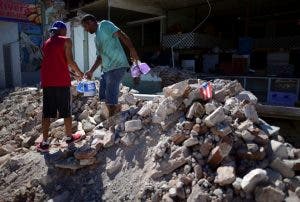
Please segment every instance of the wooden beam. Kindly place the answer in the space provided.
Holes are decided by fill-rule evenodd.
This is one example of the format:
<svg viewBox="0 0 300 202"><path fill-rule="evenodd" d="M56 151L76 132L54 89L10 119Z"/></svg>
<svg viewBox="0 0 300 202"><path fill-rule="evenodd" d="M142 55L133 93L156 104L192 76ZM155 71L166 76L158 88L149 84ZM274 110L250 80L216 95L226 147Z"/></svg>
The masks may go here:
<svg viewBox="0 0 300 202"><path fill-rule="evenodd" d="M258 104L256 106L257 113L258 111L259 116L265 117L276 118L294 120L300 120L300 108L293 107L275 106Z"/></svg>
<svg viewBox="0 0 300 202"><path fill-rule="evenodd" d="M144 1L136 0L125 0L127 1L121 0L110 0L110 5L111 7L123 9L143 13L155 15L162 15L163 13L163 9L152 4L151 5L151 1L148 1L146 4Z"/></svg>
<svg viewBox="0 0 300 202"><path fill-rule="evenodd" d="M142 24L149 23L162 20L163 19L167 17L164 15L161 16L159 16L151 18L144 19L135 21L128 22L126 23L128 26L133 25L138 25Z"/></svg>

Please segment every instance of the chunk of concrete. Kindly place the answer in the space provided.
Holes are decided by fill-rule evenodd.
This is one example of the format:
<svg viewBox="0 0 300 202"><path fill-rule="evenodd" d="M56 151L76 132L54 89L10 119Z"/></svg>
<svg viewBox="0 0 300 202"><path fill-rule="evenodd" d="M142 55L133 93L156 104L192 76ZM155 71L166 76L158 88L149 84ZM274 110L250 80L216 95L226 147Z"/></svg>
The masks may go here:
<svg viewBox="0 0 300 202"><path fill-rule="evenodd" d="M140 119L136 119L138 120L133 120L125 122L125 132L132 132L137 131L142 129L142 123Z"/></svg>
<svg viewBox="0 0 300 202"><path fill-rule="evenodd" d="M265 170L261 169L255 169L253 170L252 170L247 174L243 177L241 184L242 189L246 192L248 193L252 192L259 183L264 181L268 180L267 173Z"/></svg>
<svg viewBox="0 0 300 202"><path fill-rule="evenodd" d="M285 177L290 178L295 176L295 173L288 165L278 158L277 158L273 160L270 165L271 168L279 172Z"/></svg>
<svg viewBox="0 0 300 202"><path fill-rule="evenodd" d="M273 140L270 141L272 151L274 156L279 158L286 159L288 158L288 151L287 146L280 142Z"/></svg>
<svg viewBox="0 0 300 202"><path fill-rule="evenodd" d="M234 182L236 178L235 171L234 167L230 166L222 166L224 167L219 167L217 170L217 175L214 182L220 185L221 186L223 186L231 184Z"/></svg>
<svg viewBox="0 0 300 202"><path fill-rule="evenodd" d="M191 119L195 117L195 118L200 117L202 117L204 115L205 111L205 110L201 103L197 102L195 102L190 108L187 114L186 113L186 118Z"/></svg>
<svg viewBox="0 0 300 202"><path fill-rule="evenodd" d="M254 106L255 105L250 104L246 104L244 107L244 109L245 117L250 120L254 123L259 123L259 118L256 110Z"/></svg>
<svg viewBox="0 0 300 202"><path fill-rule="evenodd" d="M285 197L285 195L282 191L271 186L266 186L268 187L257 187L255 190L255 201L260 202L280 202L284 201Z"/></svg>
<svg viewBox="0 0 300 202"><path fill-rule="evenodd" d="M176 99L183 96L189 88L189 85L187 80L180 82L167 87L163 88L163 90L165 97L169 97L170 96L175 99Z"/></svg>
<svg viewBox="0 0 300 202"><path fill-rule="evenodd" d="M208 115L215 111L217 108L215 105L216 104L211 103L207 103L206 105L205 103L205 110L207 115Z"/></svg>
<svg viewBox="0 0 300 202"><path fill-rule="evenodd" d="M245 100L248 101L253 104L257 104L258 99L257 98L252 92L248 91L243 91L241 92L237 95L236 96L237 99L242 102L243 101Z"/></svg>
<svg viewBox="0 0 300 202"><path fill-rule="evenodd" d="M207 126L212 127L225 120L225 116L224 111L222 107L217 108L212 114L211 114L205 118L204 122Z"/></svg>

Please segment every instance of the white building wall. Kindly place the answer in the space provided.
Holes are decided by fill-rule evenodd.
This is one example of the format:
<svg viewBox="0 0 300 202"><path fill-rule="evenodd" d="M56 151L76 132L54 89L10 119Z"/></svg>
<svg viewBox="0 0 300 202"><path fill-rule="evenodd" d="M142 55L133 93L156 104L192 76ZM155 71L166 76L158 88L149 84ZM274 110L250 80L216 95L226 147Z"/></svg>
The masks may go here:
<svg viewBox="0 0 300 202"><path fill-rule="evenodd" d="M18 31L18 23L0 21L0 88L5 88L5 82L6 84L5 77L4 57L3 54L3 45L10 43L11 47L11 57L12 63L13 83L16 85L21 85L21 76L20 55L19 45L18 38L19 40Z"/></svg>
<svg viewBox="0 0 300 202"><path fill-rule="evenodd" d="M95 34L88 34L88 44L89 60L89 68L93 65L95 61L97 56L96 55L96 49L94 40L95 36ZM98 68L94 73L94 77L98 77L99 79L100 75L100 68Z"/></svg>
<svg viewBox="0 0 300 202"><path fill-rule="evenodd" d="M73 39L74 53L74 59L82 71L87 71L94 63L96 59L96 49L94 41L95 34L86 34L82 26L74 26L69 29L73 31L72 41ZM94 73L94 77L100 78L100 68L98 68ZM86 45L83 44L86 43Z"/></svg>
<svg viewBox="0 0 300 202"><path fill-rule="evenodd" d="M84 44L83 46L84 40L84 29L80 26L75 26L77 27L73 27L74 34L73 38L74 54L73 52L74 58L74 59L81 70L84 71L84 64L85 66L84 59L84 48L83 50Z"/></svg>

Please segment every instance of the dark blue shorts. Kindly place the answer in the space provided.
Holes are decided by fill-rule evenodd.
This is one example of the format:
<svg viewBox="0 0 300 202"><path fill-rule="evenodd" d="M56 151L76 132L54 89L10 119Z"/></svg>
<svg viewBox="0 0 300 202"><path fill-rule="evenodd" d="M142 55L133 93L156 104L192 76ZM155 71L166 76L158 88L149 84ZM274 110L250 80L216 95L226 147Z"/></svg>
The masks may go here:
<svg viewBox="0 0 300 202"><path fill-rule="evenodd" d="M127 68L122 68L112 70L103 73L100 79L100 85L99 96L100 100L105 100L106 103L111 105L115 105L118 104L119 88L120 84L122 79L125 74Z"/></svg>

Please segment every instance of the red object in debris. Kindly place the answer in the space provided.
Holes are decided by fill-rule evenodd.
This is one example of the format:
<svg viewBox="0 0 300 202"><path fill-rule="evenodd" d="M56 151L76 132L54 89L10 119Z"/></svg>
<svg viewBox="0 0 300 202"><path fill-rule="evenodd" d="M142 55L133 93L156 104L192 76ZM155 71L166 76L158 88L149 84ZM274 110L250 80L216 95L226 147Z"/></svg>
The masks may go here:
<svg viewBox="0 0 300 202"><path fill-rule="evenodd" d="M212 86L210 82L203 82L205 83L201 84L199 91L200 93L200 97L204 100L208 100L212 98Z"/></svg>

